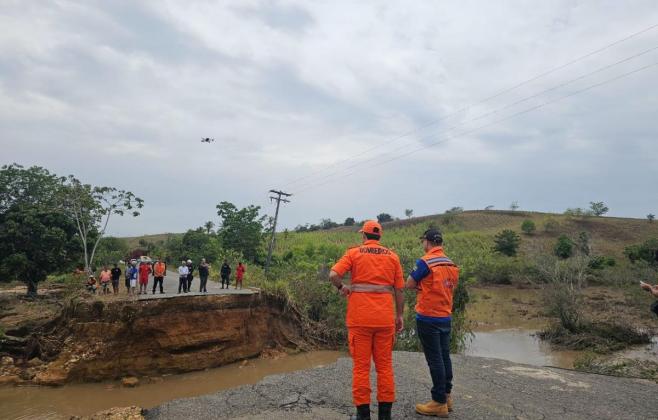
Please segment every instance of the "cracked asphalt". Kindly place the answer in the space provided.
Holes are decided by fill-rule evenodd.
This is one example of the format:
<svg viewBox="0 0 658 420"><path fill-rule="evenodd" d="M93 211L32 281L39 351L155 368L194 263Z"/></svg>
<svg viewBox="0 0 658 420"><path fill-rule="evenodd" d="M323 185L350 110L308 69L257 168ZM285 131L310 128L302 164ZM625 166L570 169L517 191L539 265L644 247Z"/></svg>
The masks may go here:
<svg viewBox="0 0 658 420"><path fill-rule="evenodd" d="M658 419L658 384L644 380L593 375L558 369L523 365L496 359L453 356L455 375L453 394L455 409L450 418L461 419ZM353 411L351 400L351 359L342 357L334 364L309 370L267 377L255 385L239 387L209 395L171 401L146 412L146 419L260 419L264 420L317 419L346 419ZM393 419L413 419L428 418L416 414L413 409L416 402L428 400L431 381L422 353L394 352L394 364L396 375L397 399L393 411Z"/></svg>

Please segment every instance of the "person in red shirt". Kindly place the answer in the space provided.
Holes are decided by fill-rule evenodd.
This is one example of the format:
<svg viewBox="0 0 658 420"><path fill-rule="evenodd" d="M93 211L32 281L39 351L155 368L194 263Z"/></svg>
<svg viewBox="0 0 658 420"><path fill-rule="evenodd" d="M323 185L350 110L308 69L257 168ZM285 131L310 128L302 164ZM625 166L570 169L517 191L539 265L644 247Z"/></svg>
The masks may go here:
<svg viewBox="0 0 658 420"><path fill-rule="evenodd" d="M353 359L353 382L352 386L353 402L357 409L356 420L370 420L370 378L371 360L374 359L377 376L378 417L382 420L391 420L392 405L395 400L395 387L392 360L392 353L396 332L400 332L403 327L404 296L402 292L404 285L402 270L398 256L392 251L379 243L382 233L382 226L377 221L367 221L360 230L363 242L361 246L350 248L332 268L330 274L330 280L348 300L347 306L346 323L348 330L349 349ZM349 271L351 275L350 285L342 284L342 278Z"/></svg>
<svg viewBox="0 0 658 420"><path fill-rule="evenodd" d="M242 289L243 279L245 271L246 271L244 265L240 261L236 269L236 284L235 289L238 289L238 285L240 289Z"/></svg>
<svg viewBox="0 0 658 420"><path fill-rule="evenodd" d="M144 262L139 265L139 294L147 294L147 287L148 283L149 275L152 271L149 263Z"/></svg>

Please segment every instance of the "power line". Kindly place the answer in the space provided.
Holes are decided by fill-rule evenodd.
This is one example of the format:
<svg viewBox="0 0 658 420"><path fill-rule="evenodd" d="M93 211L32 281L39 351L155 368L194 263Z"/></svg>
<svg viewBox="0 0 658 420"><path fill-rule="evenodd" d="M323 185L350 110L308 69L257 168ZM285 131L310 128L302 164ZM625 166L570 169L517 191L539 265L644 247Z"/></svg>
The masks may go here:
<svg viewBox="0 0 658 420"><path fill-rule="evenodd" d="M464 107L445 116L441 117L426 124L392 138L376 146L372 147L353 156L330 165L324 168L293 179L284 183L285 187L290 187L298 182L306 179L347 162L365 154L418 132L435 125L444 120L468 110L470 108L487 102L519 88L548 75L584 60L613 47L654 29L658 27L658 23L650 26L629 35L556 67L550 69L510 87L501 90L491 95Z"/></svg>
<svg viewBox="0 0 658 420"><path fill-rule="evenodd" d="M658 49L657 45L641 52L622 59L615 62L598 68L592 71L549 88L488 112L479 115L448 128L444 134L448 134L453 131L463 126L506 110L527 101L538 97L546 93L553 91L611 68L647 54ZM341 169L331 172L320 177L321 180L330 178L342 172L370 162L375 161L392 153L405 149L410 146L406 144L368 159L358 161ZM304 190L307 185L311 185L315 182L307 182L301 184L300 188ZM317 182L317 179L313 181Z"/></svg>
<svg viewBox="0 0 658 420"><path fill-rule="evenodd" d="M647 69L652 67L658 65L658 61L633 70L573 92L545 102L541 104L534 106L486 124L458 134L443 140L427 144L418 148L384 161L379 162L369 166L371 168L379 166L403 158L420 151L449 141L500 123L519 116L536 110L565 99L615 81ZM302 189L295 193L298 195L309 189L325 185L337 179L352 175L360 171L353 171L321 183L312 185Z"/></svg>

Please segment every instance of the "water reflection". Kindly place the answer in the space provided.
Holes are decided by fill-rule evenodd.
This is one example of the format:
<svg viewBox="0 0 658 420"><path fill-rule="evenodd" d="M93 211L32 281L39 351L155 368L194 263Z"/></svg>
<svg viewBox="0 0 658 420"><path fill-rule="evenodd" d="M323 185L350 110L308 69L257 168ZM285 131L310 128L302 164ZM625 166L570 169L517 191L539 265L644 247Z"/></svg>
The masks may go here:
<svg viewBox="0 0 658 420"><path fill-rule="evenodd" d="M544 366L551 366L565 368L572 368L574 360L581 352L573 351L563 351L552 349L550 345L535 337L533 330L515 329L506 329L484 332L475 332L473 340L466 350L466 355L504 359L517 363Z"/></svg>
<svg viewBox="0 0 658 420"><path fill-rule="evenodd" d="M149 408L173 399L197 396L260 381L264 376L312 368L332 363L346 354L333 351L316 351L281 357L277 359L253 359L210 370L155 378L149 381L145 380L137 388L126 388L115 382L84 384L73 384L58 388L38 387L0 387L0 419L69 419L71 415L84 416L113 407L137 406Z"/></svg>

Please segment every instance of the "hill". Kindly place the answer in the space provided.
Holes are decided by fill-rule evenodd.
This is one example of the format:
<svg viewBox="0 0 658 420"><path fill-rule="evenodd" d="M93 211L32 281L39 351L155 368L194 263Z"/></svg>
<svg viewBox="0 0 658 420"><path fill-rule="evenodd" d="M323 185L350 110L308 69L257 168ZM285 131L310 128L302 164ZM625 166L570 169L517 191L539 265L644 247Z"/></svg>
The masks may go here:
<svg viewBox="0 0 658 420"><path fill-rule="evenodd" d="M395 221L383 224L384 233L383 243L403 253L409 249L418 254L420 248L417 238L431 225L440 229L444 234L447 251L454 247L459 252L460 245L473 245L479 241L493 245L493 237L504 229L514 230L522 236L520 254L525 256L547 253L551 254L555 242L560 235L564 234L576 239L581 232L586 232L589 236L593 255L602 255L623 259L624 248L658 236L658 223L650 223L646 220L638 219L607 217L575 217L548 213L513 211L466 211L461 213L448 215L444 214L419 217ZM298 233L294 232L281 233L277 235L277 255L284 256L291 251L299 250L304 251L312 242L316 247L329 246L337 246L342 249L356 244L360 239L357 233L359 227L353 226L320 231ZM524 235L521 230L521 224L526 220L532 220L538 228L533 235ZM477 248L482 248L481 242Z"/></svg>

